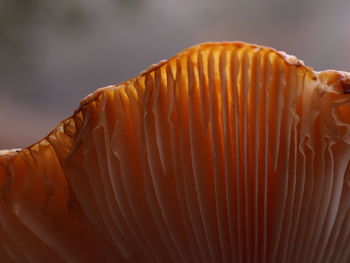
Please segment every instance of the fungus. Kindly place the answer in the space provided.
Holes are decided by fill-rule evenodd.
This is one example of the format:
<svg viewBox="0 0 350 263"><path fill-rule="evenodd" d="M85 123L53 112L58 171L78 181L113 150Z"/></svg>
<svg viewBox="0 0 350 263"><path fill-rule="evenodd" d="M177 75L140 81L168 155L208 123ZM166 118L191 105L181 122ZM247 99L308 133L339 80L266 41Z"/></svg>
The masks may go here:
<svg viewBox="0 0 350 263"><path fill-rule="evenodd" d="M172 58L156 65L132 79L121 84L100 89L85 98L72 116L63 121L41 141L22 150L0 151L0 262L160 262L350 262L350 116L349 73L337 71L315 72L293 56L265 47L236 42L201 44L182 51Z"/></svg>

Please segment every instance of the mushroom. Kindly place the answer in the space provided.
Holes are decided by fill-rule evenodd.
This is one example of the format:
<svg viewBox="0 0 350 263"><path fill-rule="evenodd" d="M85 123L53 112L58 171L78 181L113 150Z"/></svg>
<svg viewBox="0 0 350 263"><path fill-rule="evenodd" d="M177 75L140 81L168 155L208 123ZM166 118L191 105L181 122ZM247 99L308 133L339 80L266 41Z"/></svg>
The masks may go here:
<svg viewBox="0 0 350 263"><path fill-rule="evenodd" d="M296 58L270 48L237 42L229 43L206 43L186 49L168 60L153 66L136 77L119 85L102 88L85 98L72 116L63 121L44 139L22 150L0 151L0 262L7 262L208 262L350 262L350 76L347 72L333 71L316 72Z"/></svg>

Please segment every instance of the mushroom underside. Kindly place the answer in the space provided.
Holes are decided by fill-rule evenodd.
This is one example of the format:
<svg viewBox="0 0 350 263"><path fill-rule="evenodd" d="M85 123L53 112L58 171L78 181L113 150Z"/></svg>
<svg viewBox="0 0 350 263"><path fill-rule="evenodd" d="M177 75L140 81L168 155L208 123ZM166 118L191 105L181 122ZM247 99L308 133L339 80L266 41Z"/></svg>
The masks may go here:
<svg viewBox="0 0 350 263"><path fill-rule="evenodd" d="M345 91L350 79L347 73L334 71L315 72L295 58L269 48L242 43L210 43L193 47L121 84L100 89L83 100L73 116L63 121L43 140L20 151L0 151L0 262L274 262L350 262L350 95Z"/></svg>

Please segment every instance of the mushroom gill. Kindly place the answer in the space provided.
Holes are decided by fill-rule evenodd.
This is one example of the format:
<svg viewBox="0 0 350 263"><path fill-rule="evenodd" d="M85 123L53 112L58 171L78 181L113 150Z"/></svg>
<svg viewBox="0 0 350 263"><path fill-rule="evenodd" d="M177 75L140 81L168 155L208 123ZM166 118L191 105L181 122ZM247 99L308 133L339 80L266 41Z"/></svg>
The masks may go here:
<svg viewBox="0 0 350 263"><path fill-rule="evenodd" d="M186 49L175 56L152 67L138 76L121 84L100 89L83 100L73 116L63 121L43 140L20 151L0 151L0 262L206 262L309 262L350 262L350 78L348 73L335 71L315 72L293 56L264 47L243 43L208 43Z"/></svg>

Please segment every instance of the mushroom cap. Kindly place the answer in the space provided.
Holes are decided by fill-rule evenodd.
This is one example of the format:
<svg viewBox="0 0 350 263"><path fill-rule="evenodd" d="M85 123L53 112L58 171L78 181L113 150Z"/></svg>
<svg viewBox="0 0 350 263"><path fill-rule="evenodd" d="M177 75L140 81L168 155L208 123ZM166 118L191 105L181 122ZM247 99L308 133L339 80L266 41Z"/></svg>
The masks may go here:
<svg viewBox="0 0 350 263"><path fill-rule="evenodd" d="M347 72L333 71L315 72L296 58L270 48L239 42L227 43L205 43L186 49L168 60L160 62L129 81L100 89L85 98L72 116L64 120L42 140L22 150L0 151L0 262L271 262L350 262L350 78Z"/></svg>

